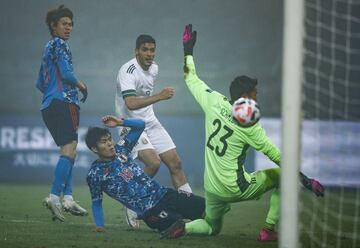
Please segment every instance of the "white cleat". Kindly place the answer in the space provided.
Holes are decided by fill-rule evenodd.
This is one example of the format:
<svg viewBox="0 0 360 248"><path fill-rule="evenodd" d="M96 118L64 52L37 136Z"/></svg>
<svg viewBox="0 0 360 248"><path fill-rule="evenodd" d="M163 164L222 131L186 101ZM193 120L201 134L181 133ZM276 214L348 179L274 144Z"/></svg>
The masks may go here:
<svg viewBox="0 0 360 248"><path fill-rule="evenodd" d="M84 216L88 215L88 214L87 210L81 207L77 202L72 199L63 199L62 202L62 207L65 212L68 212L72 214L72 215L79 216Z"/></svg>
<svg viewBox="0 0 360 248"><path fill-rule="evenodd" d="M132 211L131 209L125 208L126 217L126 221L129 227L131 227L133 229L139 229L140 227L140 222L138 218L137 219L137 215L136 212Z"/></svg>
<svg viewBox="0 0 360 248"><path fill-rule="evenodd" d="M61 210L61 205L59 201L51 201L50 197L46 197L43 201L43 205L49 209L51 211L52 215L52 219L53 221L58 220L62 222L64 222L65 218L62 213Z"/></svg>

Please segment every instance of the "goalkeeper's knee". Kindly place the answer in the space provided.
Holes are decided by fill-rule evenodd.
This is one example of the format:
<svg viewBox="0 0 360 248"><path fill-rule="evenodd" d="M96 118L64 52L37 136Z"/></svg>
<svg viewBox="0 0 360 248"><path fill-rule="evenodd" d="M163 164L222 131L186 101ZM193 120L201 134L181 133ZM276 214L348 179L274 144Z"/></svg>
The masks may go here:
<svg viewBox="0 0 360 248"><path fill-rule="evenodd" d="M222 227L222 221L220 220L212 220L206 219L206 220L209 225L211 229L209 234L212 236L218 235L221 231Z"/></svg>

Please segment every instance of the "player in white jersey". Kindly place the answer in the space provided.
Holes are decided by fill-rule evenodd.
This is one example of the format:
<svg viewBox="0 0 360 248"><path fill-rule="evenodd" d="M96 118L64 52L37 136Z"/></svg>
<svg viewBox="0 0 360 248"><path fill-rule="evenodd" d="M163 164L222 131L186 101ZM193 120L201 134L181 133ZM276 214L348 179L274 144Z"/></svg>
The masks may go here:
<svg viewBox="0 0 360 248"><path fill-rule="evenodd" d="M153 104L159 101L170 99L174 94L174 89L171 87L166 87L159 93L153 95L154 86L158 71L158 66L154 61L156 46L155 40L152 36L142 34L136 39L135 57L123 65L120 69L117 78L117 83L115 104L117 116L127 118L140 118L145 121L146 127L133 151L133 157L137 158L145 164L145 172L152 177L156 174L162 161L168 167L174 187L181 191L192 193L191 188L187 181L181 165L181 161L177 153L175 144L168 133L156 117L153 108ZM131 217L132 213L128 213L127 220L129 225L134 228L138 227L138 223ZM127 132L123 128L121 136Z"/></svg>

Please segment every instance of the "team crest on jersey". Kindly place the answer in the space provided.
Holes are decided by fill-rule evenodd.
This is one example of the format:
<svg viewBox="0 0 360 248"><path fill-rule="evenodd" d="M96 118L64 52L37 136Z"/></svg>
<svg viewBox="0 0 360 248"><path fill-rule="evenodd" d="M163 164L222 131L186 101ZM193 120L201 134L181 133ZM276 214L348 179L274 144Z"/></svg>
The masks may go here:
<svg viewBox="0 0 360 248"><path fill-rule="evenodd" d="M148 142L149 141L145 138L142 138L141 141L143 144L147 144Z"/></svg>
<svg viewBox="0 0 360 248"><path fill-rule="evenodd" d="M128 161L128 157L126 155L122 154L118 154L118 156L119 160L123 163L126 163Z"/></svg>

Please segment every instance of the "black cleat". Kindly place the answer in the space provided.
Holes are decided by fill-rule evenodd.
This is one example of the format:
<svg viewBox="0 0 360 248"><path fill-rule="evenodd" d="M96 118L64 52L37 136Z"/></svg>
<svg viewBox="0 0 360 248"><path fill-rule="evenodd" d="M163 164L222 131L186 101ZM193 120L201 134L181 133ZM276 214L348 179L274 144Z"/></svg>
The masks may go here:
<svg viewBox="0 0 360 248"><path fill-rule="evenodd" d="M179 219L168 228L162 232L161 231L160 238L161 239L175 239L185 235L185 222L181 219Z"/></svg>

